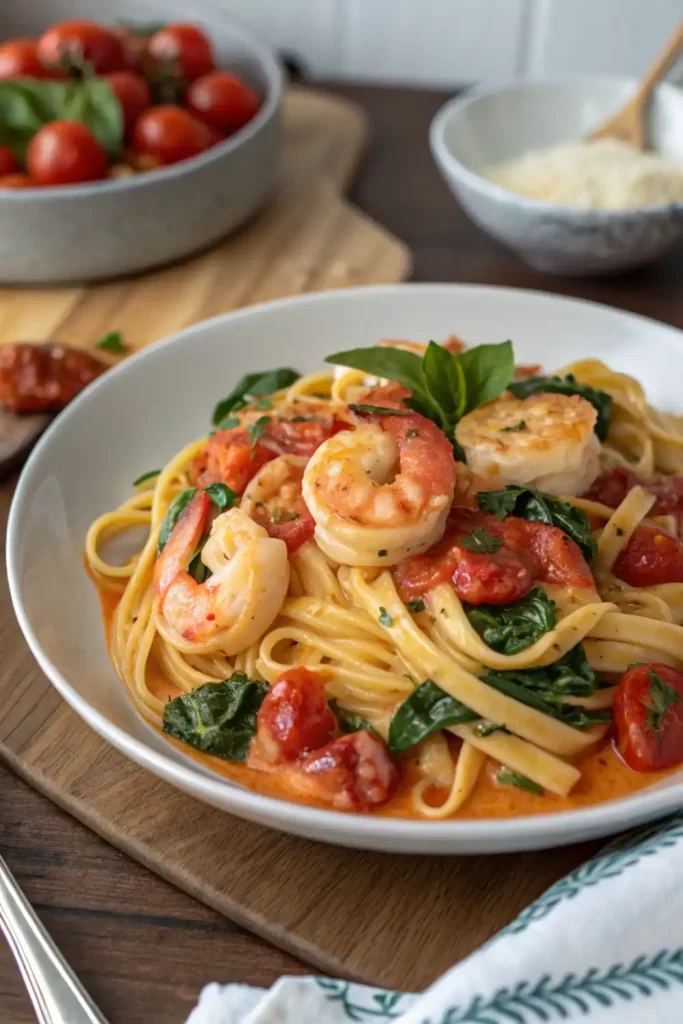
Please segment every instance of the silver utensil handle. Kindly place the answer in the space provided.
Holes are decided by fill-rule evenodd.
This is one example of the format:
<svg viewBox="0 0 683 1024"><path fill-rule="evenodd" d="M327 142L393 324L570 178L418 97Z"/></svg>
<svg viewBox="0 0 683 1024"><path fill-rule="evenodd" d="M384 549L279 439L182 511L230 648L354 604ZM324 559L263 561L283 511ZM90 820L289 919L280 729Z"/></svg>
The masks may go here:
<svg viewBox="0 0 683 1024"><path fill-rule="evenodd" d="M98 1010L44 929L2 858L0 856L0 926L14 955L34 1006L39 1024L107 1024L106 1019Z"/></svg>

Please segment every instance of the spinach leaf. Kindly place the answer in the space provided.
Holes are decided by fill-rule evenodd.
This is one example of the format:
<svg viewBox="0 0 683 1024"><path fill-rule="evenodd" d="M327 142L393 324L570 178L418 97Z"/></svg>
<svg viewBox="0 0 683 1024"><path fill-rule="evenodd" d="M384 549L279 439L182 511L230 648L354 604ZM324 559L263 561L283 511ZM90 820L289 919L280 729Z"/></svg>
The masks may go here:
<svg viewBox="0 0 683 1024"><path fill-rule="evenodd" d="M344 733L352 733L362 731L368 731L374 735L382 739L367 719L363 716L346 710L341 708L336 700L329 701L330 707L338 721L340 729Z"/></svg>
<svg viewBox="0 0 683 1024"><path fill-rule="evenodd" d="M157 555L161 553L166 545L174 528L183 512L197 492L197 488L190 488L180 493L173 499L168 508L161 525L157 547Z"/></svg>
<svg viewBox="0 0 683 1024"><path fill-rule="evenodd" d="M115 330L107 333L95 342L94 346L96 349L109 351L116 354L124 354L126 350L124 344L121 330Z"/></svg>
<svg viewBox="0 0 683 1024"><path fill-rule="evenodd" d="M219 427L230 412L243 408L251 396L259 396L268 395L289 386L299 379L300 375L297 371L290 368L281 368L273 370L251 373L242 377L228 395L215 406L212 416L212 424Z"/></svg>
<svg viewBox="0 0 683 1024"><path fill-rule="evenodd" d="M233 761L245 761L250 743L256 731L256 719L258 710L268 691L268 684L249 680L243 673L233 673L229 679L219 683L209 683L201 685L190 694L184 694L168 702L164 707L163 722L164 732L201 751Z"/></svg>
<svg viewBox="0 0 683 1024"><path fill-rule="evenodd" d="M578 544L585 558L589 561L595 556L597 548L586 512L545 493L514 485L510 485L500 491L482 491L477 494L477 501L480 509L501 519L511 515L557 527Z"/></svg>
<svg viewBox="0 0 683 1024"><path fill-rule="evenodd" d="M390 726L388 742L389 749L396 753L407 751L436 731L448 726L473 721L480 717L460 702L456 700L430 680L425 680L399 706L394 713Z"/></svg>
<svg viewBox="0 0 683 1024"><path fill-rule="evenodd" d="M543 635L554 628L557 622L554 604L540 586L534 586L527 596L516 603L503 606L490 605L466 606L466 614L471 624L485 643L494 650L507 655L513 655L529 647Z"/></svg>
<svg viewBox="0 0 683 1024"><path fill-rule="evenodd" d="M94 135L111 156L116 156L121 149L123 137L123 117L121 107L105 78L95 77L64 81L27 78L0 81L0 143L8 146L23 163L27 148L36 131L53 120L74 120L82 122Z"/></svg>
<svg viewBox="0 0 683 1024"><path fill-rule="evenodd" d="M503 765L496 774L495 779L499 785L505 785L515 787L535 795L544 795L544 789L538 784L526 776L511 770Z"/></svg>
<svg viewBox="0 0 683 1024"><path fill-rule="evenodd" d="M462 547L471 552L478 553L494 553L498 551L502 544L501 538L496 535L490 533L481 527L476 527L473 531L457 542Z"/></svg>
<svg viewBox="0 0 683 1024"><path fill-rule="evenodd" d="M457 356L462 367L466 383L467 402L465 411L469 412L496 397L509 387L515 373L513 343L509 340L498 344L486 344L466 349Z"/></svg>
<svg viewBox="0 0 683 1024"><path fill-rule="evenodd" d="M590 696L599 684L599 678L589 665L582 645L578 645L554 664L542 668L501 671L486 669L481 677L485 683L513 698L578 729L611 721L611 711L589 711L578 705L564 703L567 696Z"/></svg>
<svg viewBox="0 0 683 1024"><path fill-rule="evenodd" d="M518 398L523 399L538 393L559 393L567 395L578 395L592 404L598 413L594 430L600 440L604 441L608 432L610 420L612 401L612 397L604 391L577 382L572 374L568 374L563 378L556 376L549 377L543 376L535 376L516 381L510 384L509 390Z"/></svg>

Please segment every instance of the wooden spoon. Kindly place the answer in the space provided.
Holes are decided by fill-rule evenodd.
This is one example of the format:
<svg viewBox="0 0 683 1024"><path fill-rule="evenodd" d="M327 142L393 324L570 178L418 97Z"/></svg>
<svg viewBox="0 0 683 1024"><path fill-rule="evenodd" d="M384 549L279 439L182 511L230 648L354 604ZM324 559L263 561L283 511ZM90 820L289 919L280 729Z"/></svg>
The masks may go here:
<svg viewBox="0 0 683 1024"><path fill-rule="evenodd" d="M614 138L629 144L641 150L646 149L644 122L645 109L655 86L674 62L683 48L683 20L681 20L665 47L646 73L632 98L611 118L589 136L589 141L608 138Z"/></svg>

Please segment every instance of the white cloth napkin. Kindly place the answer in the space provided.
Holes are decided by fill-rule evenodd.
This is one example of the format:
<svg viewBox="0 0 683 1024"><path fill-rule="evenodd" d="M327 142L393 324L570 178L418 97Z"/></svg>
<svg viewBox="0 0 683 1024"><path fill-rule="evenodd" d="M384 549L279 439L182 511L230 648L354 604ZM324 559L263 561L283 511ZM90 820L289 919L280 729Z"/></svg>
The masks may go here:
<svg viewBox="0 0 683 1024"><path fill-rule="evenodd" d="M578 1020L595 1024L681 1024L683 1020L683 813L623 836L590 861L554 885L499 934L420 995L392 992L321 977L281 978L269 991L238 985L207 985L186 1024L384 1024L548 1024Z"/></svg>

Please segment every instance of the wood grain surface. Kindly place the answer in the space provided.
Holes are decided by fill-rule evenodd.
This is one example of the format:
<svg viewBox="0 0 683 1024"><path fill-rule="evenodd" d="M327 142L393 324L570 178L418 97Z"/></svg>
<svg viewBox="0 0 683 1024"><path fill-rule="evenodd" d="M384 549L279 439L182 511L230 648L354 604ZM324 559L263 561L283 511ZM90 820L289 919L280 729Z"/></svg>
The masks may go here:
<svg viewBox="0 0 683 1024"><path fill-rule="evenodd" d="M94 741L91 732L64 707L23 648L4 588L0 593L0 640L4 656L0 678L13 680L10 691L1 683L3 757L19 771L30 762L32 781L56 799L54 776L68 790L71 809L112 841L184 888L319 967L404 988L419 988L498 929L547 884L584 858L594 847L576 847L533 854L470 858L416 858L356 853L287 838L224 816L179 795L101 744L96 765L81 750ZM0 848L56 938L112 1022L183 1022L202 984L211 978L268 985L279 972L303 969L299 964L184 896L101 842L4 771L0 775ZM371 124L370 150L350 199L411 245L417 279L478 281L541 288L602 300L683 326L683 253L680 249L655 266L617 278L583 281L543 278L476 229L455 205L432 165L426 145L428 122L445 95L399 89L346 88L339 92L364 104ZM0 1019L19 1024L31 1020L9 957L0 960ZM11 484L0 492L0 521L5 522ZM177 837L159 863L166 831ZM97 780L110 780L103 792Z"/></svg>

